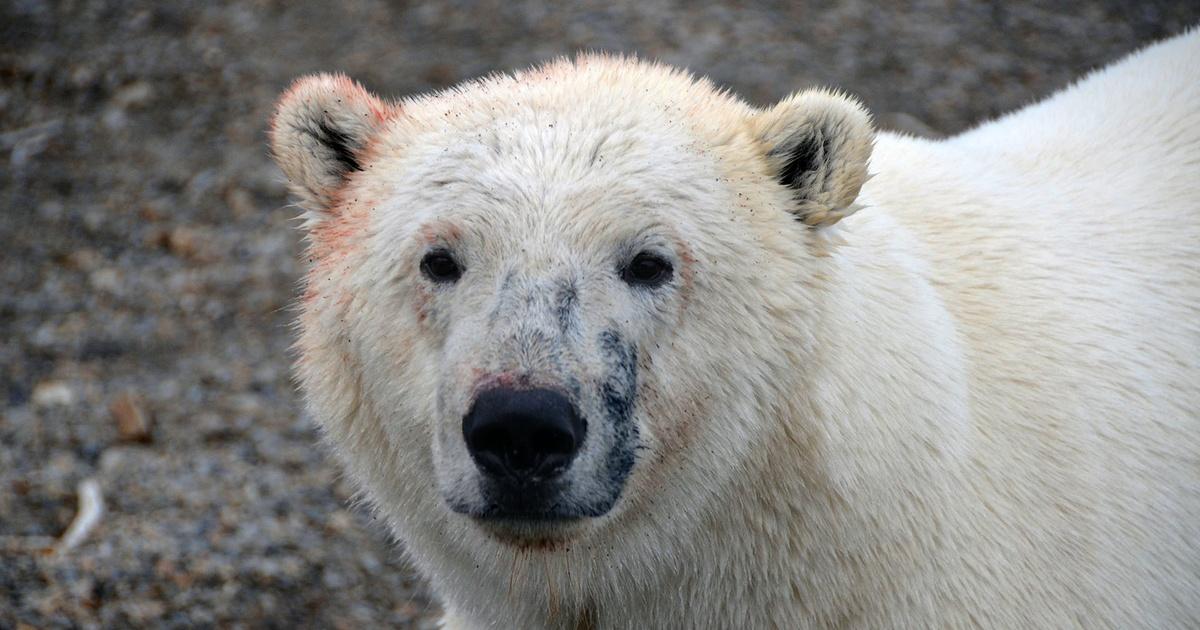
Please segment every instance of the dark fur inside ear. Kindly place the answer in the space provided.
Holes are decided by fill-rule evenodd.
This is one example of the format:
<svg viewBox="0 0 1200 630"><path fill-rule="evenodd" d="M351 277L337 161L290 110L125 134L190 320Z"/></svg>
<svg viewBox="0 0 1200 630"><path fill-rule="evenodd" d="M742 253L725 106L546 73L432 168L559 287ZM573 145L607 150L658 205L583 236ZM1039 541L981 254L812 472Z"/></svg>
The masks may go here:
<svg viewBox="0 0 1200 630"><path fill-rule="evenodd" d="M272 152L302 205L317 218L328 210L337 190L343 186L350 175L363 169L364 152L373 138L382 129L394 110L348 78L337 75L317 75L299 80L280 100L272 124L271 136Z"/></svg>
<svg viewBox="0 0 1200 630"><path fill-rule="evenodd" d="M783 163L778 176L779 183L797 190L801 193L809 186L830 151L830 142L818 131L812 134L798 134L769 153L773 157L783 157Z"/></svg>
<svg viewBox="0 0 1200 630"><path fill-rule="evenodd" d="M844 96L824 91L807 91L788 98L772 108L756 116L752 124L756 135L763 144L768 164L773 168L778 182L791 190L795 202L790 209L797 219L813 226L831 225L856 210L855 200L867 176L867 166L874 135L868 114L858 103Z"/></svg>
<svg viewBox="0 0 1200 630"><path fill-rule="evenodd" d="M333 127L326 119L318 122L316 133L309 131L312 136L331 152L336 162L341 165L341 171L358 171L362 170L355 153L363 147L354 146L350 135Z"/></svg>

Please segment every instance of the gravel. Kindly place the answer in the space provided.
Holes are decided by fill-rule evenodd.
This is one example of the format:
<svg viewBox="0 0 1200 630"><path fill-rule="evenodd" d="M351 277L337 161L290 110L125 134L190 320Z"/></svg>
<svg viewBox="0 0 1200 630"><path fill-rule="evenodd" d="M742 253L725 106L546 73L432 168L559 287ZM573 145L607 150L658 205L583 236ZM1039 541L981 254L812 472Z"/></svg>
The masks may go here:
<svg viewBox="0 0 1200 630"><path fill-rule="evenodd" d="M813 83L839 86L863 98L883 126L929 136L949 134L1046 94L1089 69L1200 20L1196 2L893 2L720 2L704 6L653 0L595 2L562 11L553 2L345 2L323 5L263 0L247 2L119 2L10 0L0 4L0 300L0 627L231 626L430 627L439 610L425 586L325 454L290 379L292 300L299 272L299 238L280 175L265 155L265 123L275 98L296 75L319 70L343 70L384 95L411 94L584 49L626 51L688 67L762 105ZM105 502L99 524L72 550L54 550L79 507L78 488L88 479L97 482Z"/></svg>

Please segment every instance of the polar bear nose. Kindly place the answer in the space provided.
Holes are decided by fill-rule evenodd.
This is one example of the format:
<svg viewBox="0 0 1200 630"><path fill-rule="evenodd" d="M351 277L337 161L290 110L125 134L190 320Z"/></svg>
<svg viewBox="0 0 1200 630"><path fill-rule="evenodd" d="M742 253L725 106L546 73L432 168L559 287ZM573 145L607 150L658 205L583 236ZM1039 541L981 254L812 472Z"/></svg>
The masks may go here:
<svg viewBox="0 0 1200 630"><path fill-rule="evenodd" d="M564 471L582 444L586 431L586 424L570 401L560 393L545 389L518 390L497 387L480 393L463 421L463 434L468 449L477 466L487 474L510 483L524 484L541 482L556 477Z"/></svg>

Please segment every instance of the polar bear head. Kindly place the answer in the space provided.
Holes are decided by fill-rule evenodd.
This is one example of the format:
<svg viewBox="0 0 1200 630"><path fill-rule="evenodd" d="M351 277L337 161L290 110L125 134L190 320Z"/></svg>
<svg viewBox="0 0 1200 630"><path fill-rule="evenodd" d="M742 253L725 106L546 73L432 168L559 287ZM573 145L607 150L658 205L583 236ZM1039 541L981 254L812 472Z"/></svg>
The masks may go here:
<svg viewBox="0 0 1200 630"><path fill-rule="evenodd" d="M684 538L761 444L779 434L770 425L797 414L806 362L813 358L810 321L820 312L821 259L827 255L834 223L855 210L874 136L868 115L852 99L825 91L801 92L766 110L754 109L704 81L669 68L628 59L588 56L400 102L384 102L343 76L318 75L299 80L280 100L270 132L273 152L304 212L309 266L300 322L298 374L312 410L339 456L420 562L433 573L502 566L510 550L593 554L619 536L634 563L640 531L667 529ZM804 440L804 426L787 428L790 439Z"/></svg>

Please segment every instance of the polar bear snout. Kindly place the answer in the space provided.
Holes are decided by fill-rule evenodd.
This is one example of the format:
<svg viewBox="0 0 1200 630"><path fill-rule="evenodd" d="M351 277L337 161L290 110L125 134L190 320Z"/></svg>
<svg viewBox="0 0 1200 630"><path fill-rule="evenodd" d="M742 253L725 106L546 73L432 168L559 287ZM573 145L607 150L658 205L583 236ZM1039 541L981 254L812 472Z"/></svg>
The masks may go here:
<svg viewBox="0 0 1200 630"><path fill-rule="evenodd" d="M595 336L593 341L549 353L563 363L553 369L528 365L500 370L473 368L452 370L482 374L474 385L447 379L442 399L453 400L456 392L473 392L446 410L435 444L435 473L442 498L451 511L471 518L491 533L501 528L511 537L514 524L519 528L537 524L562 529L607 515L617 503L635 463L640 433L635 415L637 389L636 346L617 330L607 329ZM522 343L488 342L470 354L477 357L499 352L498 364L515 363L518 357L546 357L548 353L531 349L530 344L546 343L546 336L524 334Z"/></svg>
<svg viewBox="0 0 1200 630"><path fill-rule="evenodd" d="M541 486L559 477L571 463L583 443L586 433L586 423L570 400L561 393L547 389L533 389L521 390L501 387L487 390L478 395L462 422L463 437L470 455L481 473L489 477L499 487L501 496L528 488Z"/></svg>

